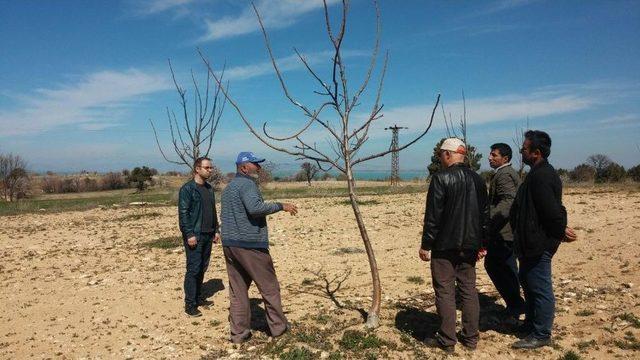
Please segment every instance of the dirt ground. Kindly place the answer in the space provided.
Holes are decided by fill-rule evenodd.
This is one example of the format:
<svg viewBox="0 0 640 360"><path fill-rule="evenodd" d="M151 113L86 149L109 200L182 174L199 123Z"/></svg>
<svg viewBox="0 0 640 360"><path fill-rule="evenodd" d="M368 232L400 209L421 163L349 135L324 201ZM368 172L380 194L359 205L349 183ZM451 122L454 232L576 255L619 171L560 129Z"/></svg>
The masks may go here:
<svg viewBox="0 0 640 360"><path fill-rule="evenodd" d="M443 358L445 353L424 347L418 340L438 326L428 265L417 258L424 208L425 194L364 196L362 210L377 256L383 288L383 305L381 327L364 336L377 341L345 342L345 332L355 330L364 332L362 312L368 308L371 292L368 265L350 206L341 198L296 199L300 212L295 218L283 212L269 217L271 250L282 287L283 304L294 329L283 338L271 339L265 333L264 314L257 290L252 289L254 339L241 347L233 347L228 341L228 302L227 279L221 248L215 246L204 289L214 306L203 310L204 316L196 319L184 316L182 284L186 259L181 248L150 248L144 244L178 234L176 207L110 208L54 214L41 213L0 218L0 357L7 359L38 358L264 358L315 356L319 358ZM481 263L478 267L478 288L481 300L481 340L475 353L457 347L454 358L488 359L543 358L557 359L571 350L586 359L639 358L640 317L640 192L620 189L609 191L603 188L568 188L564 198L571 225L578 230L579 242L562 245L554 259L553 271L557 310L554 332L555 346L528 352L510 350L510 344L518 339L499 323L503 306Z"/></svg>

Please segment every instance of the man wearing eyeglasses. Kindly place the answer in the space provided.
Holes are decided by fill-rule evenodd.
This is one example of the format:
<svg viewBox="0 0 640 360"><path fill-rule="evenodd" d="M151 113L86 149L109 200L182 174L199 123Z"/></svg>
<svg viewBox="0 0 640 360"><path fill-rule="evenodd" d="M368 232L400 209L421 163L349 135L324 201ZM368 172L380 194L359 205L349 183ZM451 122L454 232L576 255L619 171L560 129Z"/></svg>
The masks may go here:
<svg viewBox="0 0 640 360"><path fill-rule="evenodd" d="M179 224L184 243L186 258L186 272L184 280L185 304L185 313L192 317L203 316L197 306L206 306L212 304L202 297L202 287L204 276L209 264L212 247L212 243L220 242L219 225L215 205L215 198L213 188L207 181L212 175L213 165L210 159L205 157L201 157L195 160L193 167L194 171L193 179L183 185L180 190L178 206L179 214Z"/></svg>

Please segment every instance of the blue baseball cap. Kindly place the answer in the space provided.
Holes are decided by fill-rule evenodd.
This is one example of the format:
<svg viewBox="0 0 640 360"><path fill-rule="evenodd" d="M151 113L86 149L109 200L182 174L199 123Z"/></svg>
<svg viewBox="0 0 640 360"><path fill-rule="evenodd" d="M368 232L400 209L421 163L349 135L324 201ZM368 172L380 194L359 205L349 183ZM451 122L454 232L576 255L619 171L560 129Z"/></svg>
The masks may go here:
<svg viewBox="0 0 640 360"><path fill-rule="evenodd" d="M256 157L254 153L252 152L240 152L237 157L236 164L237 165L239 165L246 162L256 163L260 163L265 161L265 159L263 158Z"/></svg>

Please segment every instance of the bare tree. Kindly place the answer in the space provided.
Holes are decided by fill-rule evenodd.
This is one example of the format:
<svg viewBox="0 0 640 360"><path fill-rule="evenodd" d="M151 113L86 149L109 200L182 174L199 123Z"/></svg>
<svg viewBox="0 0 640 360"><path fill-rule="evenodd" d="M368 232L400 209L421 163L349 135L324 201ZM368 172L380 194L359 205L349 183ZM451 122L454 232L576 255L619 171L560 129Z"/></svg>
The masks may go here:
<svg viewBox="0 0 640 360"><path fill-rule="evenodd" d="M613 162L609 157L603 154L592 154L587 159L587 164L591 165L595 169L596 175L596 180L602 180L605 176L607 169Z"/></svg>
<svg viewBox="0 0 640 360"><path fill-rule="evenodd" d="M301 168L304 174L306 181L308 182L308 186L311 186L311 181L317 174L319 170L319 169L316 165L312 164L309 162L304 162L301 166Z"/></svg>
<svg viewBox="0 0 640 360"><path fill-rule="evenodd" d="M191 78L193 86L193 109L190 115L188 108L187 90L178 84L170 59L168 62L173 82L179 96L182 127L178 122L177 117L174 111L166 108L173 149L178 159L168 157L163 150L153 121L149 120L152 127L158 148L165 160L170 163L180 165L185 165L193 171L192 167L195 159L203 156L208 157L212 145L214 136L223 113L226 102L226 97L221 98L220 87L217 82L212 83L210 72L207 71L207 78L203 94L193 71L191 69ZM219 80L223 81L224 69ZM211 89L212 84L215 86Z"/></svg>
<svg viewBox="0 0 640 360"><path fill-rule="evenodd" d="M521 180L524 178L524 170L525 164L522 160L522 156L519 156L524 142L524 133L530 129L529 122L529 117L527 117L526 122L526 127L517 126L517 124L514 132L513 143L516 149L515 156L518 160L518 174ZM513 159L510 160L513 161Z"/></svg>
<svg viewBox="0 0 640 360"><path fill-rule="evenodd" d="M18 155L9 154L5 155L0 154L0 189L5 200L12 201L24 196L29 189L29 177L26 170L27 166L26 161Z"/></svg>
<svg viewBox="0 0 640 360"><path fill-rule="evenodd" d="M342 0L340 24L336 29L332 24L327 4L324 0L324 14L327 35L333 48L330 71L331 76L328 82L324 81L300 52L294 48L295 53L310 75L319 86L319 90L314 92L323 98L322 104L313 109L296 100L288 88L273 54L271 45L261 17L256 7L253 7L262 31L266 47L278 80L284 94L292 105L298 108L308 119L301 129L292 134L284 136L269 135L265 121L261 133L257 131L241 109L237 102L233 100L218 74L214 70L210 62L199 49L200 55L229 103L236 111L251 133L267 146L277 151L285 153L300 159L315 161L319 169L326 171L333 168L343 174L346 179L351 204L363 243L366 251L371 273L373 287L372 302L366 322L368 327L378 327L381 298L381 287L376 258L359 208L354 175L354 166L375 158L379 158L396 151L400 151L419 141L431 128L440 97L438 96L424 131L408 142L394 149L390 149L367 155L358 155L359 151L368 139L371 125L382 118L382 105L380 101L388 58L387 52L381 71L371 110L363 121L353 123L351 116L353 111L361 102L361 97L367 88L372 77L379 51L380 37L380 14L378 4L374 1L376 16L376 35L369 65L361 83L355 88L349 86L347 71L343 58L342 48L346 30L349 0ZM313 124L327 132L327 147L323 148L302 137ZM332 124L325 114L329 109L337 121L337 125Z"/></svg>

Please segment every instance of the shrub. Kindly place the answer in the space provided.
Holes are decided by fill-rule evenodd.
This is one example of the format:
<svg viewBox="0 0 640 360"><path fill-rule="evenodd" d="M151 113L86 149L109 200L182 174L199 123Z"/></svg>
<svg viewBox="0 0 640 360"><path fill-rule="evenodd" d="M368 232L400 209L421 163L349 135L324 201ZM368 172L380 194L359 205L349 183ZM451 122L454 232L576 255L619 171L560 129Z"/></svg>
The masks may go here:
<svg viewBox="0 0 640 360"><path fill-rule="evenodd" d="M605 168L603 176L601 181L614 182L619 182L623 180L626 176L626 172L623 166L616 163L611 163Z"/></svg>
<svg viewBox="0 0 640 360"><path fill-rule="evenodd" d="M593 182L596 176L596 172L593 167L587 164L580 164L573 169L569 174L570 179L575 182Z"/></svg>
<svg viewBox="0 0 640 360"><path fill-rule="evenodd" d="M637 165L633 167L627 170L627 176L633 180L633 181L640 182L640 165Z"/></svg>
<svg viewBox="0 0 640 360"><path fill-rule="evenodd" d="M113 190L122 189L127 187L127 183L125 181L124 176L119 173L111 172L104 175L100 180L100 190Z"/></svg>

